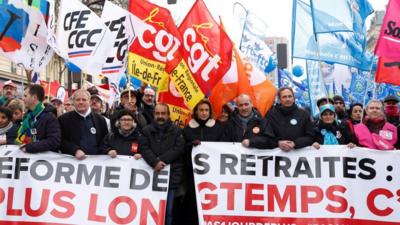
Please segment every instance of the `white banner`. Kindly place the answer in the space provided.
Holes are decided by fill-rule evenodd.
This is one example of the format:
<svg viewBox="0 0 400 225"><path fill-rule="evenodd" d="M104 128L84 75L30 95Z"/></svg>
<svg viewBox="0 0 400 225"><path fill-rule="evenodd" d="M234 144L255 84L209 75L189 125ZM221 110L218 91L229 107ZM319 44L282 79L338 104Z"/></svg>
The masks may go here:
<svg viewBox="0 0 400 225"><path fill-rule="evenodd" d="M169 175L169 167L159 172L155 172L144 160L136 160L132 157L122 156L113 159L108 156L88 156L86 160L79 161L72 157L56 153L26 154L19 150L17 146L0 146L0 225L8 224L21 225L31 224L40 225L72 224L99 225L125 224L150 225L163 225L164 221Z"/></svg>
<svg viewBox="0 0 400 225"><path fill-rule="evenodd" d="M67 59L87 73L94 75L99 75L109 53L113 47L114 39L110 31L99 17L85 5L76 0L62 0L61 2L59 16L58 15L56 34L50 37L49 43L53 45L59 55L65 59Z"/></svg>
<svg viewBox="0 0 400 225"><path fill-rule="evenodd" d="M193 167L195 177L200 224L215 225L251 225L294 224L299 225L330 224L389 225L400 224L400 151L383 151L360 148L349 149L345 146L322 146L320 151L310 147L292 151L287 153L278 149L270 150L254 150L242 147L240 143L202 143L192 151Z"/></svg>
<svg viewBox="0 0 400 225"><path fill-rule="evenodd" d="M14 13L14 15L10 17L10 22L20 27L17 28L11 26L8 28L16 30L10 32L15 32L14 36L18 36L21 38L20 47L16 49L9 49L13 51L4 51L0 47L0 52L14 63L23 68L28 70L32 70L39 72L46 66L51 59L53 54L53 49L46 43L48 32L44 14L43 14L36 8L30 6L19 0L8 0L8 3L4 3L2 10L8 10L12 7L14 7L18 10L12 11L7 11L10 13ZM49 6L47 5L42 7L44 8ZM23 20L21 22L17 20ZM20 32L24 30L26 32Z"/></svg>
<svg viewBox="0 0 400 225"><path fill-rule="evenodd" d="M111 32L115 41L112 49L109 54L105 64L103 65L102 72L111 82L115 83L119 83L121 76L126 76L127 58L127 53L128 49L132 42L135 37L135 34L133 26L132 17L136 17L128 11L120 7L109 1L105 1L105 3L101 18Z"/></svg>

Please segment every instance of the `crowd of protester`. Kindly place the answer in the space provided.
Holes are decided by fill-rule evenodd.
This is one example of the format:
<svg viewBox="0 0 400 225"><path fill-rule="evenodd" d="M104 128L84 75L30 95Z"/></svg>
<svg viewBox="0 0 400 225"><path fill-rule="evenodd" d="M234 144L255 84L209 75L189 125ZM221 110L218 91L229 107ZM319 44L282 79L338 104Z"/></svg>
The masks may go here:
<svg viewBox="0 0 400 225"><path fill-rule="evenodd" d="M358 146L381 150L393 150L400 147L398 136L399 120L398 99L394 96L388 96L384 101L372 100L364 107L361 103L355 103L347 107L342 97L322 98L317 101L319 116L313 116L305 110L297 106L292 89L288 87L280 88L277 93L277 103L263 116L253 105L251 98L244 94L238 96L233 104L224 105L221 115L216 119L213 115L212 104L206 99L201 100L194 108L190 122L182 130L171 121L168 105L161 102L156 102L156 92L144 85L137 90L127 89L121 92L119 104L111 110L96 90L78 90L66 101L47 97L41 85L30 85L25 88L23 95L17 93L17 86L11 81L7 81L3 85L0 101L0 144L19 144L21 150L30 153L49 151L72 155L79 160L83 160L89 155L106 154L113 158L119 155L129 155L137 159L143 158L155 171L163 169L166 165L171 165L170 184L167 201L166 224L198 224L191 153L193 147L206 141L239 142L246 148L271 149L278 148L286 152L309 146L317 151L323 145L344 145L349 149ZM173 216L176 211L180 211L179 216Z"/></svg>

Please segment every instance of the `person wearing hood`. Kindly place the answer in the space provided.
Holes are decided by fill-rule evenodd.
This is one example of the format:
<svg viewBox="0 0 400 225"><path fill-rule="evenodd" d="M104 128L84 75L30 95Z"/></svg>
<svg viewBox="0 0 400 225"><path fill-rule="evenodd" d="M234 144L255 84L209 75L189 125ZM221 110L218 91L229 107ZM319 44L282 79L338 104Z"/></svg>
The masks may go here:
<svg viewBox="0 0 400 225"><path fill-rule="evenodd" d="M227 142L241 142L244 147L257 148L264 149L269 148L273 148L273 138L263 135L265 131L265 121L255 107L254 109L251 97L245 94L242 94L237 97L236 102L237 108L232 112L231 117L228 121L224 126L224 132L222 137L222 141Z"/></svg>
<svg viewBox="0 0 400 225"><path fill-rule="evenodd" d="M14 144L15 139L17 135L18 126L12 122L12 115L11 111L7 108L2 106L0 106L0 145L11 144L9 145Z"/></svg>
<svg viewBox="0 0 400 225"><path fill-rule="evenodd" d="M359 146L380 150L393 150L398 138L397 128L392 124L386 121L382 102L375 99L371 99L367 105L365 111L366 115L362 123L355 125L354 127L356 142Z"/></svg>
<svg viewBox="0 0 400 225"><path fill-rule="evenodd" d="M312 145L315 149L320 149L320 145L347 145L351 148L356 146L353 143L353 138L348 126L346 122L342 122L337 120L334 106L330 104L325 104L320 107L320 117L314 128L316 134L315 137L315 141Z"/></svg>
<svg viewBox="0 0 400 225"><path fill-rule="evenodd" d="M196 198L194 180L192 161L191 155L193 147L198 145L204 141L208 141L217 142L221 140L223 130L221 124L217 122L213 119L211 103L206 99L202 99L194 108L192 114L192 118L187 126L183 130L183 134L185 141L184 168L184 186L185 194L183 199L182 208L183 211L182 216L182 224L187 224L198 225L198 215L196 203Z"/></svg>
<svg viewBox="0 0 400 225"><path fill-rule="evenodd" d="M398 126L400 124L399 115L398 103L399 101L397 97L392 95L388 96L384 99L384 111L388 122L394 125L394 126Z"/></svg>
<svg viewBox="0 0 400 225"><path fill-rule="evenodd" d="M312 122L308 113L304 110L298 107L295 103L294 93L292 88L288 87L283 87L278 90L277 95L280 103L276 105L268 112L266 117L267 125L266 129L271 131L274 137L275 145L284 151L288 151L312 145L314 141L315 132L312 125Z"/></svg>
<svg viewBox="0 0 400 225"><path fill-rule="evenodd" d="M47 151L51 151L58 152L61 141L61 131L60 126L55 116L52 111L54 107L48 106L44 107L43 101L45 96L43 87L35 84L26 87L24 93L24 99L25 106L28 110L23 118L21 126L19 127L16 140L15 139L16 144L21 144L20 149L29 153L35 153Z"/></svg>
<svg viewBox="0 0 400 225"><path fill-rule="evenodd" d="M104 153L109 155L110 157L114 158L118 155L124 155L133 156L137 159L141 158L141 156L138 152L138 147L139 141L138 141L140 134L137 128L137 124L134 113L128 110L124 109L118 112L117 119L115 126L119 131L115 133L110 133L105 137L103 141L103 145Z"/></svg>

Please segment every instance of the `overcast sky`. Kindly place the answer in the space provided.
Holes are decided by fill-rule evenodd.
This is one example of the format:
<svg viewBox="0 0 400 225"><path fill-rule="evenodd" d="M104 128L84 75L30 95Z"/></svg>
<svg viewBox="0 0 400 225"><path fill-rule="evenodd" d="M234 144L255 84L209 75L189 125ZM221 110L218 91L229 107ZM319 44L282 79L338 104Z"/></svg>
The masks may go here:
<svg viewBox="0 0 400 225"><path fill-rule="evenodd" d="M217 15L221 16L231 38L237 43L240 38L241 28L237 19L233 17L233 2L239 2L246 8L254 13L266 23L268 27L266 31L265 30L267 36L282 36L287 37L290 42L292 13L292 0L204 0L210 10L216 19L218 20ZM195 0L177 0L177 5L167 5L167 0L151 0L151 1L163 6L165 6L169 8L177 22L181 21L191 7ZM388 0L369 0L375 10L383 10L388 2ZM235 8L236 15L240 14L240 7ZM374 16L372 15L367 19L370 19ZM335 0L326 0L329 1L337 1Z"/></svg>

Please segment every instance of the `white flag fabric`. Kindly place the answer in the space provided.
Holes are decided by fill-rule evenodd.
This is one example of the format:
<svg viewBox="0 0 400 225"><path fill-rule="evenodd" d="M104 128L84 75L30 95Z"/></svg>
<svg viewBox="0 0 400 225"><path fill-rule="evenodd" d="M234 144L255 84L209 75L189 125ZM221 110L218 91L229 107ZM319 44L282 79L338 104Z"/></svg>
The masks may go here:
<svg viewBox="0 0 400 225"><path fill-rule="evenodd" d="M22 1L16 0L10 0L5 3L2 3L2 10L8 10L12 8L16 20L12 21L10 16L10 23L11 21L14 27L10 27L13 31L9 30L16 36L18 36L20 41L19 48L6 49L0 48L0 52L6 57L19 66L25 69L38 72L46 66L52 57L53 51L46 41L48 32L44 15L38 10L26 4ZM18 20L23 20L23 22L18 22ZM9 34L5 33L6 37Z"/></svg>
<svg viewBox="0 0 400 225"><path fill-rule="evenodd" d="M135 34L133 26L132 17L136 17L128 11L116 5L109 1L106 1L104 7L101 18L111 32L113 37L115 39L113 47L109 53L105 63L102 68L102 73L108 78L110 82L117 83L120 81L121 76L125 76L127 63L127 52L130 45L135 37Z"/></svg>
<svg viewBox="0 0 400 225"><path fill-rule="evenodd" d="M62 0L61 3L57 24L56 34L51 38L50 43L52 43L60 56L78 66L82 70L87 73L94 75L100 74L103 66L109 53L114 46L109 43L114 43L114 39L110 31L100 18L86 6L77 0Z"/></svg>

